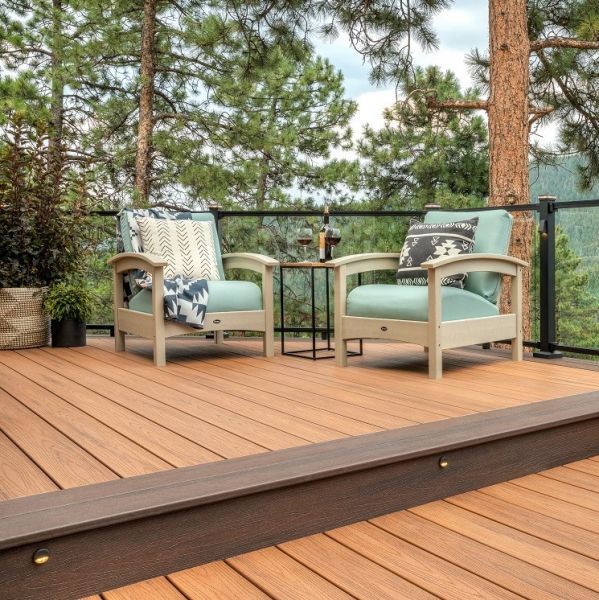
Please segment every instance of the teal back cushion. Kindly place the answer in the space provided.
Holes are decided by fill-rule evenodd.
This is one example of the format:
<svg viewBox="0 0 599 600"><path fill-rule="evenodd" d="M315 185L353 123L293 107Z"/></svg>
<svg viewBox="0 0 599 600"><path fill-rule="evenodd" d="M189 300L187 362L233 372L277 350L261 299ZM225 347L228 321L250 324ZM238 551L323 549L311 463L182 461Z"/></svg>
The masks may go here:
<svg viewBox="0 0 599 600"><path fill-rule="evenodd" d="M212 213L208 212L195 212L190 214L192 220L212 222L213 234L213 238L216 242L215 247L215 252L217 264L221 279L225 279L220 248L218 234L214 217ZM123 244L123 248L125 252L130 252L134 251L131 239L131 235L127 218L126 209L120 212L119 221L119 226ZM160 209L156 212L167 212ZM145 216L152 216L150 214Z"/></svg>
<svg viewBox="0 0 599 600"><path fill-rule="evenodd" d="M448 223L478 217L479 221L475 237L473 253L487 253L507 255L510 242L512 226L512 216L505 210L489 210L487 211L429 211L424 218L424 223ZM465 285L466 289L483 297L492 303L496 303L501 287L501 275L485 272L469 273Z"/></svg>

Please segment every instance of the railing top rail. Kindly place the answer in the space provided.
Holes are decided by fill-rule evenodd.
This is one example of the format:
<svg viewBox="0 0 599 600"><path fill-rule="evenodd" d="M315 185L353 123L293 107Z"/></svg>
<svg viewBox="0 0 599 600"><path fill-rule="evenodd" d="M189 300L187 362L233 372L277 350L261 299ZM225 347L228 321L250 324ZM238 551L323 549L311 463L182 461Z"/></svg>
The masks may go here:
<svg viewBox="0 0 599 600"><path fill-rule="evenodd" d="M427 209L399 210L357 210L331 209L331 213L340 217L400 217L421 216L430 210L445 210L453 212L472 211L485 211L503 209L512 212L539 211L539 204L521 204L520 205L490 206L471 208L462 208L450 209L434 207ZM289 217L322 216L322 208L317 209L287 210L218 210L219 217L235 217L246 216L261 217L276 216ZM118 214L118 210L93 210L89 213L94 216L114 216ZM208 211L188 210L192 213L206 212Z"/></svg>
<svg viewBox="0 0 599 600"><path fill-rule="evenodd" d="M562 201L557 201L554 206L555 206L556 210L560 210L574 208L578 208L599 207L599 199L592 199L590 200Z"/></svg>

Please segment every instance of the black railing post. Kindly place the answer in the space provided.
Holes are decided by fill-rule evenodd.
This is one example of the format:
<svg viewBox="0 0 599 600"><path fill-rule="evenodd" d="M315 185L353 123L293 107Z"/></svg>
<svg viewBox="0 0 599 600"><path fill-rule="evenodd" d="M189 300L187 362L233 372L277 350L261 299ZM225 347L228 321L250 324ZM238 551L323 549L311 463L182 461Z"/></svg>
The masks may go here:
<svg viewBox="0 0 599 600"><path fill-rule="evenodd" d="M555 223L556 197L548 195L538 196L539 204L539 261L540 269L539 273L540 311L540 342L539 349L533 353L533 357L544 358L560 358L564 355L560 352L555 350L556 336L556 298L555 279L556 265L555 258L556 236Z"/></svg>

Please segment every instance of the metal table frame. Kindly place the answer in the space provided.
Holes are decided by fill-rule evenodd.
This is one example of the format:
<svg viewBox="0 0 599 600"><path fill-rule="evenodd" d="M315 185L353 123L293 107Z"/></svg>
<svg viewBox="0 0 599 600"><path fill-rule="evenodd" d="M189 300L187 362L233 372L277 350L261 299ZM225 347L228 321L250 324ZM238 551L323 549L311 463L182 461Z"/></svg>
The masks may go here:
<svg viewBox="0 0 599 600"><path fill-rule="evenodd" d="M330 273L334 267L328 263L312 262L302 262L300 263L280 263L279 268L280 276L279 280L280 296L280 306L281 322L279 330L281 335L281 354L289 356L315 360L334 358L333 352L335 347L331 345L331 318L330 309L331 305L330 296ZM284 292L284 269L310 269L311 322L311 328L285 327ZM317 327L316 320L315 272L319 269L324 269L325 273L326 321L326 327ZM296 333L311 332L312 348L298 350L285 350L285 332ZM326 346L317 347L317 333L324 333L326 337ZM363 344L360 338L358 351L348 351L348 356L361 356L363 352ZM361 274L358 274L358 284L361 284ZM316 354L325 352L329 354L319 356Z"/></svg>

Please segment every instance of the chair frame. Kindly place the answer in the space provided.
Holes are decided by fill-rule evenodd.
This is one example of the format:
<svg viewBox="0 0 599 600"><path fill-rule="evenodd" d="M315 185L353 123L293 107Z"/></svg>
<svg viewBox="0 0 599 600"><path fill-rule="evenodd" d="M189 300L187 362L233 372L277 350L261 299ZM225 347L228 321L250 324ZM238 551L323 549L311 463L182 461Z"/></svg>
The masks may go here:
<svg viewBox="0 0 599 600"><path fill-rule="evenodd" d="M222 255L223 269L244 269L260 273L262 277L262 310L206 313L204 329L200 330L164 319L164 267L168 264L162 257L145 253L124 252L114 256L107 261L113 267L113 289L115 348L116 352L125 351L125 334L129 333L153 340L154 363L159 367L166 366L165 340L170 337L197 332L215 332L215 343L222 343L224 338L223 331L228 330L259 331L264 332L263 345L264 356L271 358L274 354L274 315L273 282L274 268L280 263L271 257L252 253L235 253ZM132 270L142 270L152 275L153 284L152 295L152 314L150 314L125 308L123 289L123 273Z"/></svg>
<svg viewBox="0 0 599 600"><path fill-rule="evenodd" d="M517 258L504 255L483 253L439 258L422 263L421 267L428 270L428 321L416 321L346 316L347 286L347 277L353 274L382 270L396 270L400 253L371 253L343 257L331 261L335 269L335 346L336 364L341 367L347 366L347 341L352 339L367 338L395 340L422 345L428 352L429 359L428 368L429 378L436 379L442 378L442 351L446 349L511 339L512 347L512 359L518 361L523 359L522 307L522 270L528 263ZM442 321L442 307L441 282L444 277L463 272L492 272L511 277L511 288L512 312L495 316L449 321Z"/></svg>

